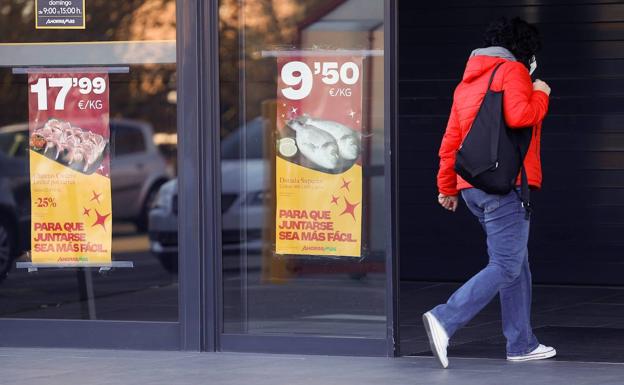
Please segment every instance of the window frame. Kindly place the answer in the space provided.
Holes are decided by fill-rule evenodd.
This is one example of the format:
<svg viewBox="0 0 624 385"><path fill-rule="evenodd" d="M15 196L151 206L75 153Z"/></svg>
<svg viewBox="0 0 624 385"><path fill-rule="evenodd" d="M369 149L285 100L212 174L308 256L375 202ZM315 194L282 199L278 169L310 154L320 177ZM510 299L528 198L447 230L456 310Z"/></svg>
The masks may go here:
<svg viewBox="0 0 624 385"><path fill-rule="evenodd" d="M207 220L198 214L197 207L203 206L199 187L202 179L201 169L195 166L205 157L200 155L200 111L198 102L200 90L197 86L200 75L200 65L204 63L200 58L199 40L204 17L200 11L204 6L199 0L177 0L176 9L177 31L176 47L178 83L178 108L177 112L178 134L178 156L180 189L179 224L180 243L179 248L178 322L47 319L0 318L0 346L7 347L103 348L108 349L173 350L187 350L198 351L204 347L202 343L203 298L201 280L204 275L200 274L201 258L203 249L196 240L201 239L200 219Z"/></svg>
<svg viewBox="0 0 624 385"><path fill-rule="evenodd" d="M206 320L206 329L214 340L214 348L219 351L338 355L365 356L395 356L399 355L398 300L398 287L399 283L398 268L398 219L397 214L398 200L396 156L396 112L397 89L396 85L397 63L396 19L397 0L384 0L384 93L384 140L385 144L384 157L384 174L387 197L385 204L386 220L389 225L386 229L386 338L363 338L324 336L306 336L290 334L268 335L258 335L223 332L223 312L222 273L220 241L220 217L214 214L220 213L220 195L213 193L221 191L220 178L220 161L219 146L213 143L219 143L219 110L214 110L218 105L219 99L218 62L215 68L207 63L208 73L202 85L212 97L209 101L214 111L210 121L212 125L207 136L212 142L213 147L207 152L212 158L209 163L212 177L212 187L207 186L208 194L204 195L204 199L215 199L215 211L212 217L218 220L210 228L218 230L209 234L214 241L210 242L213 248L208 260L206 272L214 277L214 284L209 284L205 292L207 296L206 308L215 315ZM218 18L206 18L215 22L209 24L207 33L209 37L203 46L208 55L218 59ZM213 16L218 10L218 2L211 2Z"/></svg>

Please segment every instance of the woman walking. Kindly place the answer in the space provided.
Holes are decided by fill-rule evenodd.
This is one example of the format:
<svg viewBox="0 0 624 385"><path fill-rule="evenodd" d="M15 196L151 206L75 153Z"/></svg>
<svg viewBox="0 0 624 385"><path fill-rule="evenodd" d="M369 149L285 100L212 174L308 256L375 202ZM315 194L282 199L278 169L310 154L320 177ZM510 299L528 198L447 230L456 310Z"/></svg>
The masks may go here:
<svg viewBox="0 0 624 385"><path fill-rule="evenodd" d="M533 127L533 135L524 163L530 189L540 189L542 181L540 158L540 145L541 123L547 113L550 93L549 85L539 79L532 83L530 74L536 67L535 55L541 45L537 28L518 18L510 20L502 19L490 24L485 34L484 48L474 50L470 55L462 80L455 90L450 116L439 152L440 164L437 180L439 193L438 203L454 213L458 205L458 194L462 196L468 208L478 219L486 233L489 264L457 290L447 301L422 316L433 353L445 369L448 365L447 352L448 341L457 330L465 325L494 298L496 294L500 295L503 331L507 341L507 359L511 361L523 361L549 358L557 355L554 348L540 344L533 333L530 321L531 303L531 276L528 259L528 244L530 217L526 214L518 188L505 195L494 195L475 188L456 174L454 167L456 155L478 112L490 81L490 90L503 92L503 113L506 124L510 129Z"/></svg>

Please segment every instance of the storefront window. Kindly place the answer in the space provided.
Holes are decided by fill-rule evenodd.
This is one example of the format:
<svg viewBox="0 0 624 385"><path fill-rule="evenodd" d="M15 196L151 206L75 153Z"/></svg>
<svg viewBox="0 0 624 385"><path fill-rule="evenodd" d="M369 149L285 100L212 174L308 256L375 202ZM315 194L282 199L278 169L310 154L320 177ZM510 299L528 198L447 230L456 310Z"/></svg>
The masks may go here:
<svg viewBox="0 0 624 385"><path fill-rule="evenodd" d="M223 333L320 335L386 338L386 238L384 167L384 34L383 0L355 0L337 1L319 0L251 1L221 0L220 5L220 89L221 95L222 249L224 313Z"/></svg>
<svg viewBox="0 0 624 385"><path fill-rule="evenodd" d="M108 1L86 1L86 10L75 0L71 7L43 6L47 1L13 0L0 6L0 318L25 318L178 321L177 251L176 118L176 0ZM85 21L85 29L73 28L73 20ZM84 200L81 194L92 191L94 200ZM91 122L85 118L84 110L89 110ZM73 245L82 251L73 254Z"/></svg>

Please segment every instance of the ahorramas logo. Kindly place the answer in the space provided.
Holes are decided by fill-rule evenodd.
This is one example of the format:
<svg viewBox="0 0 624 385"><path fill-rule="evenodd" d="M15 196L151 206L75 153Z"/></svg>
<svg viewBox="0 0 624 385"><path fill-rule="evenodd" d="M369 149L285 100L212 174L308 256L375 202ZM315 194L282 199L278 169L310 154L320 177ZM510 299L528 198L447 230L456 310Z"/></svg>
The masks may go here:
<svg viewBox="0 0 624 385"><path fill-rule="evenodd" d="M86 256L80 256L78 257L60 257L56 260L59 262L88 262L88 257Z"/></svg>
<svg viewBox="0 0 624 385"><path fill-rule="evenodd" d="M337 250L336 247L324 246L303 246L302 251L315 251L334 252Z"/></svg>
<svg viewBox="0 0 624 385"><path fill-rule="evenodd" d="M76 24L76 20L72 19L49 19L45 21L47 25L54 24L59 24L63 25L72 24Z"/></svg>

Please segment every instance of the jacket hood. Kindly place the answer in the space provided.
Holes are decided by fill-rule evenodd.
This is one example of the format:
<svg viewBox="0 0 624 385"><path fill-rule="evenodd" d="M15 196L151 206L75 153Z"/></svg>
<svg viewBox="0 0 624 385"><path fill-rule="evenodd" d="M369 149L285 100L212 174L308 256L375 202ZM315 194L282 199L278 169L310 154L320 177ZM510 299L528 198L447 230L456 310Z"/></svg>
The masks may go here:
<svg viewBox="0 0 624 385"><path fill-rule="evenodd" d="M470 82L480 77L485 73L489 72L499 63L507 61L516 61L515 56L510 51L503 47L495 46L490 46L492 47L481 48L473 50L467 63L463 78L463 82Z"/></svg>
<svg viewBox="0 0 624 385"><path fill-rule="evenodd" d="M501 46L491 46L484 48L479 48L472 51L470 56L487 56L500 57L508 60L515 61L517 60L511 51Z"/></svg>

